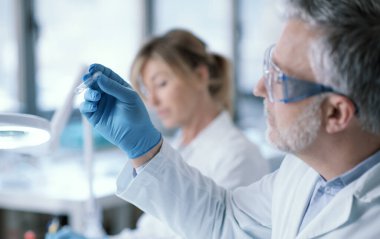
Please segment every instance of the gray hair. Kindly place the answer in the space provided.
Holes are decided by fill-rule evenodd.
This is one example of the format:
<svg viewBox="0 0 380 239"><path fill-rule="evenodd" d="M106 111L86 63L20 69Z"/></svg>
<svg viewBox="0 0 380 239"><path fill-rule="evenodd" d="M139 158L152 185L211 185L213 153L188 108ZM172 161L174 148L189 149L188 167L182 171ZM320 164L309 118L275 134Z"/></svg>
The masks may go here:
<svg viewBox="0 0 380 239"><path fill-rule="evenodd" d="M380 134L380 0L284 0L286 4L286 14L288 19L293 18L300 19L306 22L311 26L323 32L322 36L314 41L310 49L310 58L314 72L318 81L331 86L350 97L354 102L358 108L359 112L358 117L363 129L374 134Z"/></svg>

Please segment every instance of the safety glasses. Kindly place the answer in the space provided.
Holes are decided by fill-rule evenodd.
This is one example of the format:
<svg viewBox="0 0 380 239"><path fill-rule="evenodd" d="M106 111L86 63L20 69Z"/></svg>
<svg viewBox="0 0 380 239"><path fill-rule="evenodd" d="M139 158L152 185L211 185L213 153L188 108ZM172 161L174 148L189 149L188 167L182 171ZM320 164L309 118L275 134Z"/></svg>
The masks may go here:
<svg viewBox="0 0 380 239"><path fill-rule="evenodd" d="M271 45L265 52L264 61L264 74L265 86L267 91L268 97L270 102L280 102L287 103L296 102L315 95L327 92L331 92L343 95L335 90L331 87L316 83L291 77L285 74L274 64L272 60L272 56L275 45Z"/></svg>

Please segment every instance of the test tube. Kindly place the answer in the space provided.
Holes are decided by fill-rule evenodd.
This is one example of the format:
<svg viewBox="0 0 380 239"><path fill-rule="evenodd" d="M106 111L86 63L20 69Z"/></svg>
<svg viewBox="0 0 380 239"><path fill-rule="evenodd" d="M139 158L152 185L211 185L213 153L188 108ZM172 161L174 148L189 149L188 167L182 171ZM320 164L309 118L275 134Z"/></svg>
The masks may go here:
<svg viewBox="0 0 380 239"><path fill-rule="evenodd" d="M54 234L58 231L60 224L59 219L56 217L54 217L50 222L48 226L48 234Z"/></svg>
<svg viewBox="0 0 380 239"><path fill-rule="evenodd" d="M75 89L75 94L79 94L83 92L85 90L95 82L98 76L102 74L99 70L98 72L94 73L90 78L83 82L78 86Z"/></svg>

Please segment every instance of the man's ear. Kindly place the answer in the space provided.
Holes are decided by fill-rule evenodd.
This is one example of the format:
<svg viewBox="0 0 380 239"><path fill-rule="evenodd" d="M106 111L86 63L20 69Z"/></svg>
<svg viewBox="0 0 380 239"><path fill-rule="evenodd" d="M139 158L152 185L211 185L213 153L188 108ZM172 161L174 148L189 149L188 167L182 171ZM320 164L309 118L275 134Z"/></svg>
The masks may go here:
<svg viewBox="0 0 380 239"><path fill-rule="evenodd" d="M338 95L331 95L326 99L325 104L324 110L325 120L325 126L326 132L331 134L336 133L342 131L347 128L351 121L355 116L356 112L356 108L353 102L348 98L344 96Z"/></svg>

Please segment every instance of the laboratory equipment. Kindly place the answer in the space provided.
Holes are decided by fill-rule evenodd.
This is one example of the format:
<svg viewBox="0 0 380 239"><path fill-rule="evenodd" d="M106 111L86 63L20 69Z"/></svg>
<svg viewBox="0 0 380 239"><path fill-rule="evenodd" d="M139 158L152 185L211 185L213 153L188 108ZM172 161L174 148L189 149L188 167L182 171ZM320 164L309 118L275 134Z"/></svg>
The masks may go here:
<svg viewBox="0 0 380 239"><path fill-rule="evenodd" d="M47 231L48 229L48 233L54 234L55 233L58 231L60 224L59 219L56 217L55 216L49 224L48 227Z"/></svg>
<svg viewBox="0 0 380 239"><path fill-rule="evenodd" d="M51 136L50 131L51 127L49 121L40 117L32 115L16 113L0 113L0 150L13 149L25 148L39 145L48 142Z"/></svg>
<svg viewBox="0 0 380 239"><path fill-rule="evenodd" d="M24 235L23 239L36 239L37 237L35 233L33 231L29 230L30 231L26 231L24 234Z"/></svg>
<svg viewBox="0 0 380 239"><path fill-rule="evenodd" d="M3 173L0 184L1 189L0 194L5 196L1 196L0 205L6 208L17 208L28 211L32 208L46 212L52 212L52 214L68 212L71 226L80 233L89 235L89 229L92 228L90 238L100 238L105 234L101 224L101 207L108 207L109 201L114 199L113 191L108 188L104 190L102 189L98 198L102 201L98 202L95 198L93 186L93 159L92 137L88 130L89 127L84 126L85 130L84 143L84 156L86 164L85 171L88 175L88 184L89 193L80 194L76 197L65 197L58 193L55 188L50 190L42 186L43 195L30 193L27 199L14 195L13 191L9 191L17 184L17 188L28 188L27 192L37 190L33 187L30 187L31 177L17 177L17 175L11 178L5 177ZM5 160L4 155L11 155L13 162L25 161L25 157L36 148L41 149L40 145L46 146L50 153L54 153L58 147L61 133L65 126L72 112L75 96L75 90L82 79L78 77L73 84L62 106L55 113L50 121L37 116L17 113L0 113L0 159ZM52 233L59 228L59 220L55 217L47 230ZM85 200L85 208L78 210L78 204L83 205L83 200ZM97 75L102 73L95 73L92 80L89 85L93 84ZM0 168L6 168L9 172L9 166L1 167L0 163ZM16 154L22 149L23 154ZM51 204L52 200L58 203Z"/></svg>
<svg viewBox="0 0 380 239"><path fill-rule="evenodd" d="M101 210L95 199L93 184L94 179L93 174L93 151L92 128L86 120L83 120L83 154L85 165L85 172L87 176L88 196L85 206L85 211L83 221L85 225L80 232L89 238L103 238L105 233L102 227L101 220L102 222L101 214ZM56 149L59 145L59 137L72 112L75 95L81 93L94 83L102 72L96 72L83 82L80 85L81 77L78 77L73 83L72 87L67 96L61 108L56 111L52 119L52 125L54 125L53 138L50 145L51 149ZM83 75L82 71L79 75Z"/></svg>
<svg viewBox="0 0 380 239"><path fill-rule="evenodd" d="M99 71L95 73L85 81L83 81L80 85L75 88L75 92L76 94L80 94L84 91L95 82L96 82L97 79L99 75L103 74Z"/></svg>
<svg viewBox="0 0 380 239"><path fill-rule="evenodd" d="M87 179L89 194L89 196L85 205L86 209L86 216L85 221L86 223L83 234L88 238L95 239L100 239L104 238L105 232L101 224L102 220L101 210L98 204L95 199L94 190L94 179L93 160L94 156L92 132L92 128L88 121L82 116L83 127L84 149L83 155L85 163L85 170L87 174Z"/></svg>

